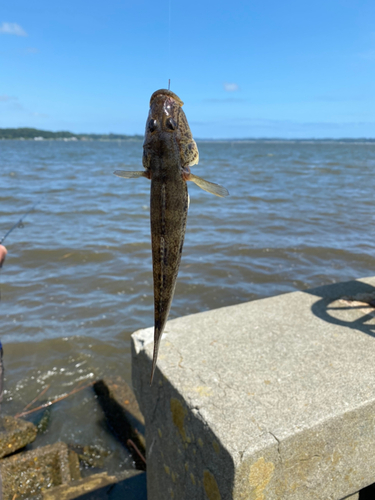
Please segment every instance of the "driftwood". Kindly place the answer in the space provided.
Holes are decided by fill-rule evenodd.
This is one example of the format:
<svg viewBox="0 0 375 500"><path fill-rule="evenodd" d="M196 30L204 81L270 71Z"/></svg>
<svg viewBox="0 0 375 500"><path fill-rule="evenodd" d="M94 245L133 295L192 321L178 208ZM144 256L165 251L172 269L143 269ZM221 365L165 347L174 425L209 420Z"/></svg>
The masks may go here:
<svg viewBox="0 0 375 500"><path fill-rule="evenodd" d="M82 382L79 383L77 387L70 392L53 400L43 404L37 407L27 411L27 408L30 408L42 395L46 393L46 392L50 386L48 386L31 402L19 413L15 415L15 418L19 418L37 411L50 406L84 389L93 385L96 381L93 381L86 385L81 386Z"/></svg>

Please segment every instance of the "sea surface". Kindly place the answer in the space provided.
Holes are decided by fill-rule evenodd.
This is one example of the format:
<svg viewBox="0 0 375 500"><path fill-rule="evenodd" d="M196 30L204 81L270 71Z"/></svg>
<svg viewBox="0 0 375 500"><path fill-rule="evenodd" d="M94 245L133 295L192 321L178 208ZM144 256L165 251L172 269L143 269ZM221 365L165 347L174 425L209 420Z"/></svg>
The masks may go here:
<svg viewBox="0 0 375 500"><path fill-rule="evenodd" d="M153 325L153 298L149 214L149 181L145 179L124 180L113 175L115 169L141 170L142 141L94 142L35 141L2 141L0 145L0 237L37 201L36 209L26 217L23 228L14 229L5 242L9 253L0 275L0 322L6 372L3 412L9 414L19 413L48 385L48 389L35 406L103 376L122 375L129 383L131 379L130 337L133 331ZM231 195L221 200L189 183L191 203L180 271L170 317L177 317L292 291L375 274L375 215L374 204L375 182L375 143L315 142L198 142L201 162L192 168L193 173L225 186ZM112 441L102 421L103 416L89 387L52 406L50 429L38 441L43 444L60 439L73 444L98 444L112 450L112 468L130 466L129 456Z"/></svg>

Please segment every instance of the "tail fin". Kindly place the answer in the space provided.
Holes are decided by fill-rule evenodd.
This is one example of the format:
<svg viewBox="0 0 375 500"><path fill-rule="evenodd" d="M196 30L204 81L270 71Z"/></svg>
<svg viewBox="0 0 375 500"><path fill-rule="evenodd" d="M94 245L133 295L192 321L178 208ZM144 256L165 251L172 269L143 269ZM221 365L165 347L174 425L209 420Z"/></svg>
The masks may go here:
<svg viewBox="0 0 375 500"><path fill-rule="evenodd" d="M154 337L154 344L153 357L151 374L150 381L150 387L152 384L154 375L156 367L158 353L160 344L161 337L161 333L160 331L158 336L155 328Z"/></svg>

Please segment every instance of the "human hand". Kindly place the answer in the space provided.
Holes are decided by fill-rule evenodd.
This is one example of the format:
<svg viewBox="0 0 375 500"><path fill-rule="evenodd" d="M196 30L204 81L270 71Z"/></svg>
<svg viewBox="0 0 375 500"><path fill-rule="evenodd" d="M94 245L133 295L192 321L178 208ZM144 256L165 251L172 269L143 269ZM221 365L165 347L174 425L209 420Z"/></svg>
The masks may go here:
<svg viewBox="0 0 375 500"><path fill-rule="evenodd" d="M0 244L0 269L2 266L4 261L7 254L7 250L6 247Z"/></svg>

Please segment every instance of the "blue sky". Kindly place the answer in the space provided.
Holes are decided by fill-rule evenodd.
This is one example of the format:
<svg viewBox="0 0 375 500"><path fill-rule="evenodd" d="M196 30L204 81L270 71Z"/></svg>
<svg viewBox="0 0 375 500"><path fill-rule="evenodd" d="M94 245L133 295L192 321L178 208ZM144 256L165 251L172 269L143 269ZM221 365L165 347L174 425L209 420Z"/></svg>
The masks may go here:
<svg viewBox="0 0 375 500"><path fill-rule="evenodd" d="M185 103L184 107L195 138L316 137L375 137L375 4L374 0L259 1L233 0L229 2L165 0L109 1L81 1L14 0L3 3L0 13L0 127L30 126L50 130L69 130L76 132L143 134L150 94L158 88L166 88L171 77L171 88Z"/></svg>

